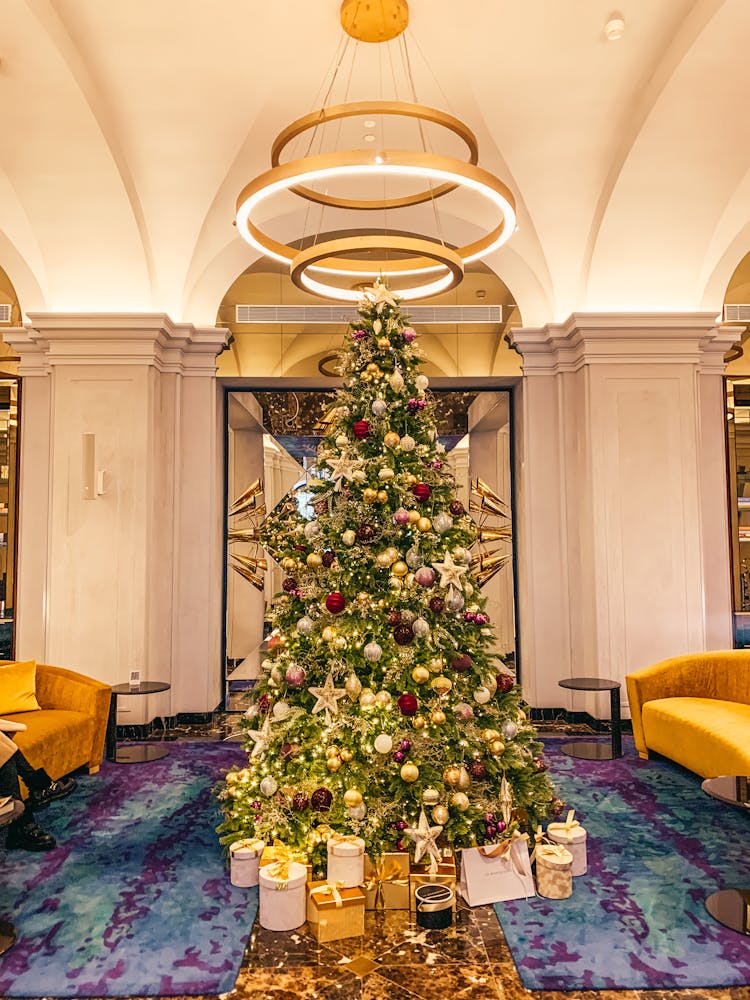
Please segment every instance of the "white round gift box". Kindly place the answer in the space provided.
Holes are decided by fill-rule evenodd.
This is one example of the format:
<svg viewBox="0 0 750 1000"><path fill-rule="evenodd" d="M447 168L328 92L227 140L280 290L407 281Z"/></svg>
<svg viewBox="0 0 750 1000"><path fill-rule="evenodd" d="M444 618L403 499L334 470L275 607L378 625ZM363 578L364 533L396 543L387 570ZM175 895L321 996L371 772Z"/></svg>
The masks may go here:
<svg viewBox="0 0 750 1000"><path fill-rule="evenodd" d="M243 839L230 844L230 880L232 885L239 887L252 887L258 885L259 877L259 862L265 843L258 839Z"/></svg>
<svg viewBox="0 0 750 1000"><path fill-rule="evenodd" d="M329 882L341 883L341 887L346 888L358 887L364 880L365 841L361 838L353 836L345 839L334 834L327 842L328 854L327 877Z"/></svg>
<svg viewBox="0 0 750 1000"><path fill-rule="evenodd" d="M585 874L587 870L587 848L586 844L587 836L585 829L579 826L566 829L564 823L553 823L548 825L547 834L548 838L556 844L563 846L571 853L573 859L572 868L572 875L577 876Z"/></svg>
<svg viewBox="0 0 750 1000"><path fill-rule="evenodd" d="M279 878L280 863L273 863L263 866L259 872L259 923L263 928L273 931L289 931L300 927L306 920L306 893L307 867L299 862L288 862L288 879Z"/></svg>

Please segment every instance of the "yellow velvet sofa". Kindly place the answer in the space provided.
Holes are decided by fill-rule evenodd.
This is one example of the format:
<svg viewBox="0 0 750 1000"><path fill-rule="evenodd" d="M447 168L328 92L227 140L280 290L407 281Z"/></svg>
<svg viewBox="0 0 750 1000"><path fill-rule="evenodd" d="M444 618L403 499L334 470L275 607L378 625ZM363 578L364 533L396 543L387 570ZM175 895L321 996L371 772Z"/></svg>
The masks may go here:
<svg viewBox="0 0 750 1000"><path fill-rule="evenodd" d="M82 767L93 773L99 770L103 754L111 694L110 686L70 670L45 664L36 664L36 698L41 710L3 714L2 718L26 724L26 731L14 733L14 740L34 767L43 767L54 781Z"/></svg>
<svg viewBox="0 0 750 1000"><path fill-rule="evenodd" d="M723 775L750 775L750 651L732 650L683 655L665 660L628 675L626 679L635 744L641 757L646 758L653 751L669 758L705 778Z"/></svg>

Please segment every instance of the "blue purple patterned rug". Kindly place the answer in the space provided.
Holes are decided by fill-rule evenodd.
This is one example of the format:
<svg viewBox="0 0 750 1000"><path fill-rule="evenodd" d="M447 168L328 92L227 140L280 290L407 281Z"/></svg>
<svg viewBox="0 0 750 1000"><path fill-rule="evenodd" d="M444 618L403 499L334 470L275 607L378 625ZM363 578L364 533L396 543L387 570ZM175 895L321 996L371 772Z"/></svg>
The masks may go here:
<svg viewBox="0 0 750 1000"><path fill-rule="evenodd" d="M495 908L524 985L529 989L565 990L715 988L750 984L750 939L716 924L704 908L705 897L717 889L750 885L750 866L747 849L750 838L750 817L705 795L698 777L663 759L641 761L628 738L623 759L595 762L570 759L559 750L562 740L545 740L550 772L559 791L588 832L588 874L575 878L573 895L566 900L535 899L497 904Z"/></svg>
<svg viewBox="0 0 750 1000"><path fill-rule="evenodd" d="M168 757L152 763L120 765L104 762L100 775L81 777L77 792L40 814L41 824L55 835L59 846L46 854L10 851L2 865L0 915L15 922L19 940L0 960L0 995L7 997L114 997L224 993L233 987L257 910L257 891L232 887L214 830L220 819L210 789L225 769L246 758L236 743L170 743Z"/></svg>

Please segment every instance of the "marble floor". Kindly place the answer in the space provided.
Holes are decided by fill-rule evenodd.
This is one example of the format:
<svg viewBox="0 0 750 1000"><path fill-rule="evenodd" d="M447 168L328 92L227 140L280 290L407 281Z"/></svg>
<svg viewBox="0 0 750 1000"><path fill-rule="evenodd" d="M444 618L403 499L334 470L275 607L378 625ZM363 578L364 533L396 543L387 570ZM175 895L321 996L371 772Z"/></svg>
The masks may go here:
<svg viewBox="0 0 750 1000"><path fill-rule="evenodd" d="M423 931L415 925L405 910L366 915L365 936L319 945L303 926L299 931L281 935L254 926L234 991L227 995L227 1000L428 1000L595 1000L750 1000L750 987L664 991L528 991L522 986L501 929L491 906L471 908L459 903L455 926L446 931ZM211 722L201 725L180 725L169 731L169 737L184 740L236 739L237 713L216 713ZM573 733L591 732L585 726L567 726L561 722L539 725L540 732Z"/></svg>

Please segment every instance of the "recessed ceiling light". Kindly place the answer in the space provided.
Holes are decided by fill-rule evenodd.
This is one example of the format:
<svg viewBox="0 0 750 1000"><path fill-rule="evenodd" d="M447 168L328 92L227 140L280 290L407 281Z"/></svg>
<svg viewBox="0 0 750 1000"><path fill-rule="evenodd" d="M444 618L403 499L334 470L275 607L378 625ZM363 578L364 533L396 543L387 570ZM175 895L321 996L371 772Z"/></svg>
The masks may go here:
<svg viewBox="0 0 750 1000"><path fill-rule="evenodd" d="M377 138L372 134L368 133L363 136L364 141L370 143L371 143L375 142L375 138Z"/></svg>
<svg viewBox="0 0 750 1000"><path fill-rule="evenodd" d="M376 122L373 120L365 120L364 123L364 127L368 128L369 129L373 128L376 126Z"/></svg>
<svg viewBox="0 0 750 1000"><path fill-rule="evenodd" d="M384 161L382 155L378 154L375 158L375 162L381 165Z"/></svg>

